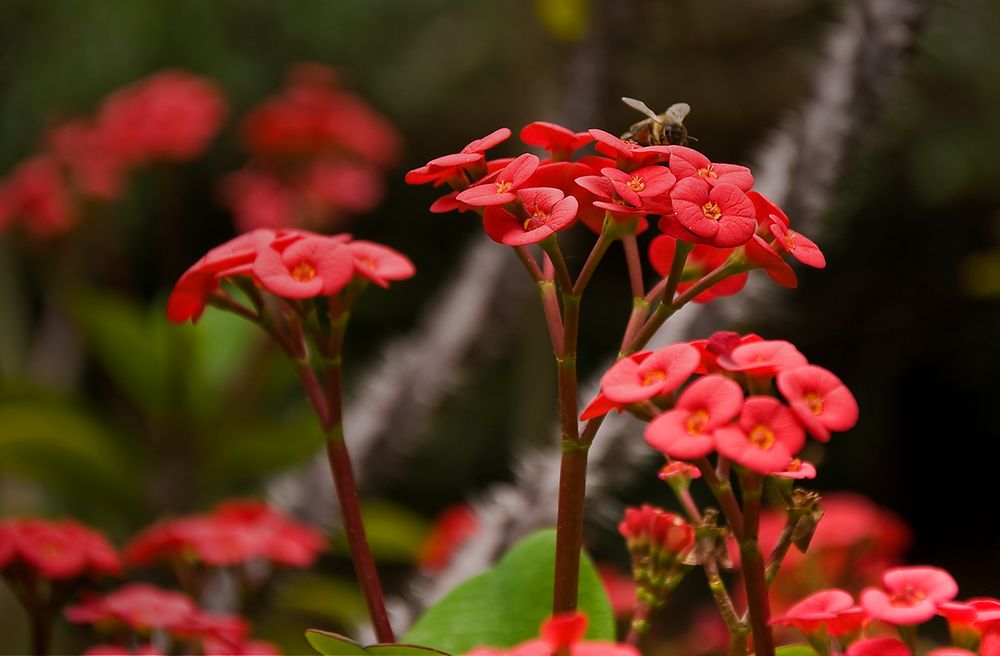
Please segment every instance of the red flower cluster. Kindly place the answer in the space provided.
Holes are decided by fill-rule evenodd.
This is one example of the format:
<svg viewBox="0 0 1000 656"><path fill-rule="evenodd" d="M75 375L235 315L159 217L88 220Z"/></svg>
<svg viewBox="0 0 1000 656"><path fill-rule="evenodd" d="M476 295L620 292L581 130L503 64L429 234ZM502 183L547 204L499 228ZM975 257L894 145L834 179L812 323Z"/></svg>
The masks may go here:
<svg viewBox="0 0 1000 656"><path fill-rule="evenodd" d="M25 566L44 579L61 580L85 576L115 575L121 573L121 564L118 554L102 534L71 521L52 522L34 518L7 520L0 522L0 571Z"/></svg>
<svg viewBox="0 0 1000 656"><path fill-rule="evenodd" d="M285 88L250 111L241 126L243 141L253 160L245 168L227 177L222 186L223 198L234 214L239 232L261 228L277 229L296 226L329 227L339 217L371 211L380 201L383 194L382 172L397 162L401 149L401 140L393 125L358 97L341 87L336 72L319 64L301 63L290 70Z"/></svg>
<svg viewBox="0 0 1000 656"><path fill-rule="evenodd" d="M73 225L79 198L114 199L121 195L124 180L133 168L158 161L186 161L200 154L217 131L226 113L226 104L216 85L182 71L166 70L123 88L108 96L92 117L73 120L57 126L48 133L44 152L25 161L0 183L0 232L17 221L29 232L40 239L57 236Z"/></svg>
<svg viewBox="0 0 1000 656"><path fill-rule="evenodd" d="M600 232L606 215L641 232L653 216L663 234L654 241L650 256L655 269L666 276L678 240L696 245L685 270L685 280L692 280L726 262L739 262L745 269L762 267L780 284L794 287L797 278L780 254L786 252L809 266L820 267L826 265L816 245L790 229L787 215L753 188L753 177L747 167L713 162L693 149L680 146L638 146L596 128L581 134L551 123L536 122L524 127L520 138L527 144L543 148L551 155L544 160L527 153L513 159L486 160L485 152L508 138L512 132L504 128L465 146L460 152L435 158L424 166L410 171L405 179L412 184L448 185L453 191L432 204L431 212L476 210L482 212L485 231L494 240L514 247L535 243L572 226L578 218L594 231ZM740 291L747 278L744 272L722 281L698 297L699 302ZM572 159L576 151L594 141L598 154Z"/></svg>
<svg viewBox="0 0 1000 656"><path fill-rule="evenodd" d="M237 237L211 250L181 276L168 300L167 315L172 322L197 321L212 296L220 292L221 282L226 279L246 278L266 291L284 298L308 298L339 293L352 279L365 279L381 286L388 286L389 281L407 279L416 272L409 259L388 247L365 241L351 241L349 235L326 236L303 230L282 230L258 229Z"/></svg>
<svg viewBox="0 0 1000 656"><path fill-rule="evenodd" d="M143 565L158 560L196 561L210 566L224 566L262 559L294 567L308 567L313 563L325 545L325 536L316 529L288 517L257 501L231 501L221 504L210 514L190 516L160 522L147 529L131 541L124 551L125 560L132 565Z"/></svg>
<svg viewBox="0 0 1000 656"><path fill-rule="evenodd" d="M558 650L568 648L569 656L639 656L638 650L634 646L597 641L583 641L588 624L587 617L578 611L555 616L544 622L540 630L540 639L531 640L509 649L497 649L486 647L481 647L467 653L466 656L550 656Z"/></svg>
<svg viewBox="0 0 1000 656"><path fill-rule="evenodd" d="M804 465L794 459L805 443L806 430L821 442L829 441L831 431L847 430L856 423L858 410L853 395L831 372L813 365L789 342L724 332L689 344L674 344L654 352L640 352L619 361L602 377L600 394L582 411L583 420L615 410L635 409L640 416L656 414L645 430L646 441L669 457L690 462L716 452L756 473L798 477ZM774 379L786 403L769 393ZM676 394L694 373L700 376Z"/></svg>
<svg viewBox="0 0 1000 656"><path fill-rule="evenodd" d="M92 624L99 629L115 636L124 628L145 636L154 631L176 642L200 647L203 654L277 654L276 649L268 643L248 640L250 625L240 616L207 612L199 609L189 597L179 592L164 590L151 585L138 583L123 587L102 597L92 596L81 603L67 608L65 614L71 622ZM131 653L120 647L93 647L87 654Z"/></svg>
<svg viewBox="0 0 1000 656"><path fill-rule="evenodd" d="M894 627L913 627L933 619L937 614L946 617L950 625L952 638L961 645L936 649L929 653L938 656L968 655L979 644L979 654L996 656L992 642L995 636L1000 636L1000 599L982 598L954 603L958 588L953 578L945 571L936 567L918 566L894 568L881 573L881 587L871 587L862 591L858 605L851 594L842 589L825 589L810 595L770 621L776 625L792 626L809 635L813 644L825 641L827 636L836 638L841 645L848 645L846 656L889 656L893 654L911 656L911 651L902 641L887 637L872 637L856 640L876 620Z"/></svg>
<svg viewBox="0 0 1000 656"><path fill-rule="evenodd" d="M657 560L662 560L665 556L675 559L687 552L694 543L694 528L680 516L648 504L644 504L638 508L627 508L624 517L618 528L620 533L626 540L630 552L650 555Z"/></svg>

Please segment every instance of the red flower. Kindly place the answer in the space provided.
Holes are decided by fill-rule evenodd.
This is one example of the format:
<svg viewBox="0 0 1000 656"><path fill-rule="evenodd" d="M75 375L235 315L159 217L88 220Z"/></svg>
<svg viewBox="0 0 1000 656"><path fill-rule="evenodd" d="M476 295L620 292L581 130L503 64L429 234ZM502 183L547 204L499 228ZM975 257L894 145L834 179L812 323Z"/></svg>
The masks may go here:
<svg viewBox="0 0 1000 656"><path fill-rule="evenodd" d="M682 393L674 409L657 416L647 425L644 435L647 443L671 457L686 460L692 460L706 456L715 449L715 430L727 423L740 412L744 399L742 389L733 380L717 375L708 375L694 382Z"/></svg>
<svg viewBox="0 0 1000 656"><path fill-rule="evenodd" d="M699 362L698 351L688 344L680 343L671 345L654 352L645 352L636 354L618 361L601 379L601 391L607 399L620 405L628 405L668 394L680 387L693 373Z"/></svg>
<svg viewBox="0 0 1000 656"><path fill-rule="evenodd" d="M807 634L814 632L854 606L854 598L847 592L840 589L827 589L812 594L787 610L783 615L771 619L771 625L779 625L792 626Z"/></svg>
<svg viewBox="0 0 1000 656"><path fill-rule="evenodd" d="M405 280L412 277L415 273L415 268L411 260L397 251L386 246L373 242L358 240L347 244L353 256L356 272L380 286L388 287L389 281Z"/></svg>
<svg viewBox="0 0 1000 656"><path fill-rule="evenodd" d="M558 188L567 196L573 196L578 202L577 218L595 232L600 233L602 229L605 211L593 205L595 198L594 194L576 183L577 178L595 174L595 169L590 165L580 162L559 161L542 163L524 184L525 188L546 187ZM606 165L613 162L604 158L592 158L599 160L598 164Z"/></svg>
<svg viewBox="0 0 1000 656"><path fill-rule="evenodd" d="M732 247L744 244L753 236L756 225L754 207L744 192L734 185L724 183L711 186L694 176L678 180L670 195L674 212L680 224L695 235L718 247Z"/></svg>
<svg viewBox="0 0 1000 656"><path fill-rule="evenodd" d="M418 561L423 569L434 571L438 571L442 569L448 564L455 553L467 539L474 535L478 528L478 521L472 508L466 504L459 504L448 507L435 518L429 535L420 550Z"/></svg>
<svg viewBox="0 0 1000 656"><path fill-rule="evenodd" d="M706 244L696 244L689 253L683 270L682 281L678 284L677 291L682 293L707 274L722 265L728 260L734 249L717 248ZM666 277L669 273L674 256L677 239L667 235L659 235L651 241L649 248L649 257L651 265L659 275ZM719 297L737 294L746 284L749 274L742 273L729 276L695 297L694 302L705 303Z"/></svg>
<svg viewBox="0 0 1000 656"><path fill-rule="evenodd" d="M648 166L626 173L616 168L608 167L601 169L601 174L610 179L617 195L631 205L643 209L646 213L661 214L670 211L670 203L669 192L673 187L676 181L674 176L668 168L663 166Z"/></svg>
<svg viewBox="0 0 1000 656"><path fill-rule="evenodd" d="M932 650L926 656L977 656L974 652L964 649L956 647L945 647Z"/></svg>
<svg viewBox="0 0 1000 656"><path fill-rule="evenodd" d="M280 252L272 247L261 248L253 264L253 274L265 289L276 295L289 298L309 298L322 295L330 295L342 289L352 278L355 269L353 253L341 240L318 235L300 238Z"/></svg>
<svg viewBox="0 0 1000 656"><path fill-rule="evenodd" d="M672 145L670 149L670 167L678 181L691 177L695 177L712 186L720 184L731 184L736 186L744 192L749 192L753 185L753 178L749 168L739 165L715 163L710 162L708 158L698 151L684 146Z"/></svg>
<svg viewBox="0 0 1000 656"><path fill-rule="evenodd" d="M871 587L864 590L860 597L860 603L870 617L896 625L913 625L922 623L934 617L940 605L953 599L957 595L958 587L953 578L943 569L932 567L901 567L886 571L882 577L883 589Z"/></svg>
<svg viewBox="0 0 1000 656"><path fill-rule="evenodd" d="M520 133L521 140L527 144L541 147L551 153L553 158L559 160L569 160L574 151L593 141L593 137L587 132L575 133L560 125L541 121L537 121L525 126Z"/></svg>
<svg viewBox="0 0 1000 656"><path fill-rule="evenodd" d="M682 461L672 461L665 465L657 475L662 480L667 480L680 477L686 477L689 479L697 479L702 476L701 471L696 467Z"/></svg>
<svg viewBox="0 0 1000 656"><path fill-rule="evenodd" d="M744 247L747 260L756 266L763 269L772 280L782 286L794 289L797 285L797 276L784 259L765 241L758 235L754 234Z"/></svg>
<svg viewBox="0 0 1000 656"><path fill-rule="evenodd" d="M805 433L792 412L779 401L769 396L752 396L745 400L737 426L727 426L718 429L715 434L716 450L722 455L754 472L765 475L785 469L805 443Z"/></svg>
<svg viewBox="0 0 1000 656"><path fill-rule="evenodd" d="M188 320L197 321L203 312L209 297L219 286L219 278L226 272L239 267L252 266L259 250L265 248L277 238L278 233L268 229L259 229L239 236L212 249L181 276L168 299L166 312L169 320L175 323L182 323Z"/></svg>
<svg viewBox="0 0 1000 656"><path fill-rule="evenodd" d="M815 268L824 268L826 264L824 255L816 244L804 236L778 223L771 225L771 230L776 239L775 243L802 263Z"/></svg>
<svg viewBox="0 0 1000 656"><path fill-rule="evenodd" d="M128 585L102 597L93 597L80 604L67 607L65 614L70 621L78 623L98 623L109 622L120 623L134 629L143 630L159 628L171 630L186 627L198 613L197 608L190 598L182 593L164 590L150 585L138 583Z"/></svg>
<svg viewBox="0 0 1000 656"><path fill-rule="evenodd" d="M496 205L502 205L516 200L516 193L540 165L538 157L532 154L523 154L508 164L494 176L487 177L482 183L464 190L456 196L457 200L472 206L481 207Z"/></svg>
<svg viewBox="0 0 1000 656"><path fill-rule="evenodd" d="M757 378L769 378L781 372L806 366L809 362L792 344L784 340L762 340L737 346L727 353L719 355L717 362L719 366L727 371L744 373L749 376Z"/></svg>
<svg viewBox="0 0 1000 656"><path fill-rule="evenodd" d="M255 501L232 501L220 505L210 514L183 517L158 523L137 536L125 549L125 557L131 564L140 565L161 559L195 559L207 565L221 566L263 559L294 567L306 567L312 564L326 543L323 534L311 527L279 513L262 503Z"/></svg>
<svg viewBox="0 0 1000 656"><path fill-rule="evenodd" d="M817 471L815 467L812 463L795 458L786 466L784 470L772 472L773 476L795 480L812 479L816 477Z"/></svg>
<svg viewBox="0 0 1000 656"><path fill-rule="evenodd" d="M290 70L285 88L277 95L263 101L246 116L241 127L242 136L248 150L257 158L306 158L335 153L344 153L380 168L390 166L397 161L401 150L401 139L392 124L361 99L339 87L336 72L328 67L313 63L299 63Z"/></svg>
<svg viewBox="0 0 1000 656"><path fill-rule="evenodd" d="M641 146L634 142L625 141L607 132L597 129L588 130L597 143L596 148L599 153L616 158L621 169L632 170L669 160L671 149L667 146Z"/></svg>
<svg viewBox="0 0 1000 656"><path fill-rule="evenodd" d="M6 229L16 219L20 219L26 229L34 236L41 239L53 238L67 231L75 222L76 218L70 194L56 161L48 155L39 155L23 162L9 174L5 181L0 181L0 230Z"/></svg>
<svg viewBox="0 0 1000 656"><path fill-rule="evenodd" d="M644 553L655 553L658 560L668 553L672 558L677 558L691 548L694 542L694 528L680 516L647 503L638 508L627 508L624 518L618 527L619 532L627 541L630 551L640 550Z"/></svg>
<svg viewBox="0 0 1000 656"><path fill-rule="evenodd" d="M737 346L763 341L761 337L752 333L742 336L732 331L718 331L710 336L707 340L697 340L690 342L699 352L701 356L701 364L695 373L720 373L724 371L718 363L718 357L728 356Z"/></svg>
<svg viewBox="0 0 1000 656"><path fill-rule="evenodd" d="M906 645L898 639L890 637L879 637L863 639L853 643L847 650L846 656L912 656L912 653Z"/></svg>
<svg viewBox="0 0 1000 656"><path fill-rule="evenodd" d="M74 578L87 574L96 575L120 574L121 568L120 560L116 551L101 534L74 522L68 521L53 522L32 518L0 521L0 569L16 561L22 561L44 578L60 580Z"/></svg>
<svg viewBox="0 0 1000 656"><path fill-rule="evenodd" d="M824 442L830 441L830 431L845 431L854 426L858 417L858 407L855 398L844 384L833 374L827 370L816 366L806 366L779 372L777 380L777 387L807 430L818 440Z"/></svg>
<svg viewBox="0 0 1000 656"><path fill-rule="evenodd" d="M616 193L614 182L606 176L588 175L576 178L576 184L592 194L595 199L591 204L595 207L612 213L615 219L621 221L627 220L631 215L639 215L648 213L641 207L630 205Z"/></svg>
<svg viewBox="0 0 1000 656"><path fill-rule="evenodd" d="M122 162L133 165L161 159L182 161L192 159L201 153L215 134L226 113L226 104L219 89L209 81L182 71L168 70L155 74L117 91L105 100L96 119L96 125L105 147L115 154Z"/></svg>
<svg viewBox="0 0 1000 656"><path fill-rule="evenodd" d="M485 152L509 138L512 132L507 128L501 128L480 139L473 140L457 153L446 155L433 159L424 166L410 171L405 175L405 181L410 184L422 184L433 182L435 186L443 184L456 176L462 175L462 171L466 169L481 168L485 171ZM461 186L465 186L464 177Z"/></svg>
<svg viewBox="0 0 1000 656"><path fill-rule="evenodd" d="M560 189L542 187L519 190L516 194L527 217L523 219L517 217L505 208L489 206L484 214L484 226L487 233L493 240L512 246L522 246L539 242L572 225L576 217L578 206L577 199L571 196L566 197Z"/></svg>

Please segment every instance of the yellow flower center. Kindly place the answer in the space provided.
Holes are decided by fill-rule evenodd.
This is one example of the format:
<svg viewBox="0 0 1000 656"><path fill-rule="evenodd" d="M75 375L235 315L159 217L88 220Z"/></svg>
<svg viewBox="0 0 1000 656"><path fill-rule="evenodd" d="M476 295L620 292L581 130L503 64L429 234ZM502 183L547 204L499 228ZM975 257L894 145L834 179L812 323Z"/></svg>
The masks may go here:
<svg viewBox="0 0 1000 656"><path fill-rule="evenodd" d="M753 428L749 434L749 442L754 446L762 450L769 450L773 445L776 439L773 431L765 425L761 424Z"/></svg>
<svg viewBox="0 0 1000 656"><path fill-rule="evenodd" d="M535 209L534 213L524 221L523 225L524 231L530 231L543 226L547 223L551 216L551 214L539 209Z"/></svg>
<svg viewBox="0 0 1000 656"><path fill-rule="evenodd" d="M897 606L909 607L914 606L923 600L926 596L925 592L907 585L903 590L890 596L890 605Z"/></svg>
<svg viewBox="0 0 1000 656"><path fill-rule="evenodd" d="M706 218L713 220L718 220L722 217L722 212L718 204L710 201L701 206L703 214Z"/></svg>
<svg viewBox="0 0 1000 656"><path fill-rule="evenodd" d="M697 410L689 415L685 426L688 433L694 436L703 434L702 432L710 417L709 413L704 410Z"/></svg>
<svg viewBox="0 0 1000 656"><path fill-rule="evenodd" d="M313 279L316 275L316 270L310 263L303 261L297 264L290 272L291 277L298 282L307 282Z"/></svg>
<svg viewBox="0 0 1000 656"><path fill-rule="evenodd" d="M698 172L699 176L704 179L708 178L715 179L719 177L713 166L710 164L709 166L699 169Z"/></svg>
<svg viewBox="0 0 1000 656"><path fill-rule="evenodd" d="M497 195L506 193L510 192L513 185L511 181L504 180L500 180L496 182L496 193Z"/></svg>
<svg viewBox="0 0 1000 656"><path fill-rule="evenodd" d="M641 383L644 386L650 386L658 383L662 381L666 378L666 373L661 370L655 370L644 373Z"/></svg>
<svg viewBox="0 0 1000 656"><path fill-rule="evenodd" d="M824 408L823 399L820 395L814 392L810 392L804 395L803 400L806 405L815 416L822 414Z"/></svg>
<svg viewBox="0 0 1000 656"><path fill-rule="evenodd" d="M643 180L639 176L635 176L625 184L626 186L636 193L642 192L646 186Z"/></svg>

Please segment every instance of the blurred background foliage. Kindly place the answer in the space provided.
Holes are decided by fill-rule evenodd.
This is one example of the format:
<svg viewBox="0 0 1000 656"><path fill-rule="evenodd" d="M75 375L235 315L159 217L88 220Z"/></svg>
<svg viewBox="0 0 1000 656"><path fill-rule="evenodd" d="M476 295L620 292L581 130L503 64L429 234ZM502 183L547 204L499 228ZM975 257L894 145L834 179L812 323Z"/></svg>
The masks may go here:
<svg viewBox="0 0 1000 656"><path fill-rule="evenodd" d="M181 68L217 81L230 103L229 120L206 154L192 163L150 166L132 176L122 202L90 208L81 228L53 244L0 238L0 514L71 515L106 530L119 543L160 515L205 509L226 496L260 494L266 478L307 460L322 440L288 366L249 324L210 309L196 330L166 324L164 297L183 269L234 231L218 196L218 179L245 162L237 137L238 117L281 86L285 70L296 61L316 61L337 67L352 88L392 119L406 140L404 163L388 178L386 199L377 211L336 227L404 250L417 263L418 278L365 298L351 327L348 373L353 378L392 336L407 332L479 227L465 217L427 215L434 191L402 185L402 173L496 128L542 119L620 132L637 118L616 99L634 95L657 109L683 99L694 107L687 124L714 160L749 162L771 128L805 99L823 37L841 2L795 0L671 2L370 0L349 2L240 0L5 0L0 9L0 175L38 147L45 129L62 118L89 113L110 91L163 68ZM863 420L828 451L816 487L858 490L901 513L915 530L914 562L933 562L954 571L966 596L998 592L1000 527L993 519L1000 388L1000 167L996 167L1000 103L1000 5L990 0L935 3L912 60L889 94L889 103L847 163L821 241L830 264L824 272L800 272L800 288L756 309L754 321L738 328L793 341L812 360L838 373L859 398ZM525 305L523 325L491 349L499 353L442 408L420 450L378 486L380 498L368 521L394 586L402 580L435 511L494 480L508 479L514 445L548 438L555 407L545 350L534 307ZM281 579L272 609L256 608L257 634L298 650L305 625L351 621L361 610L337 541L320 572ZM621 260L610 258L584 311L583 369L598 367L628 310ZM23 650L22 622L10 599L0 595L0 651ZM667 491L646 486L643 493L667 505Z"/></svg>

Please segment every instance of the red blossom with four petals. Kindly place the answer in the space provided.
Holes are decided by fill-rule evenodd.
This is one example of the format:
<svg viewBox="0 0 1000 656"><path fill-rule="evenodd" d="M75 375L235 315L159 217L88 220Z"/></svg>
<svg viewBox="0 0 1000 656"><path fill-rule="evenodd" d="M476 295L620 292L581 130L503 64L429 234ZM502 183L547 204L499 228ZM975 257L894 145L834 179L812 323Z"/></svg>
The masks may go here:
<svg viewBox="0 0 1000 656"><path fill-rule="evenodd" d="M301 238L280 251L272 247L260 249L253 264L253 275L267 291L286 298L308 298L337 293L353 278L355 267L353 253L341 240L318 235Z"/></svg>
<svg viewBox="0 0 1000 656"><path fill-rule="evenodd" d="M681 225L699 238L716 247L734 247L747 243L753 235L756 228L755 212L752 204L744 192L734 185L725 183L712 186L694 176L678 180L670 194L674 214Z"/></svg>
<svg viewBox="0 0 1000 656"><path fill-rule="evenodd" d="M530 188L519 190L516 195L527 218L519 218L505 208L499 207L488 207L484 214L484 227L488 235L495 241L512 246L522 246L537 243L572 225L575 221L578 205L576 198L571 196L566 197L561 190L553 188Z"/></svg>
<svg viewBox="0 0 1000 656"><path fill-rule="evenodd" d="M795 416L784 404L771 396L751 396L745 400L737 425L721 427L715 433L716 450L721 455L756 473L765 475L784 470L804 445L805 433Z"/></svg>
<svg viewBox="0 0 1000 656"><path fill-rule="evenodd" d="M717 375L710 375L698 379L683 391L674 409L657 416L646 427L644 436L648 444L673 458L692 460L706 456L716 448L715 432L739 414L744 400L742 389L731 379Z"/></svg>
<svg viewBox="0 0 1000 656"><path fill-rule="evenodd" d="M934 567L901 567L886 571L882 576L883 589L871 587L864 590L860 597L860 604L871 618L883 621L890 624L907 626L919 624L934 617L940 605L954 599L958 591L958 587L952 576L942 569Z"/></svg>
<svg viewBox="0 0 1000 656"><path fill-rule="evenodd" d="M489 176L480 183L468 188L457 194L456 199L461 202L476 207L483 207L506 204L514 201L517 197L516 193L532 175L538 167L540 162L537 156L530 154L523 154L509 163L494 176Z"/></svg>
<svg viewBox="0 0 1000 656"><path fill-rule="evenodd" d="M733 184L746 193L753 188L753 178L749 168L739 165L719 163L713 163L703 154L693 149L677 145L673 145L669 147L671 155L670 160L670 166L678 181L691 177L695 177L712 186L720 184Z"/></svg>
<svg viewBox="0 0 1000 656"><path fill-rule="evenodd" d="M831 431L845 431L854 426L858 417L858 406L853 394L834 374L821 367L811 365L779 372L777 379L777 387L807 430L820 442L829 442Z"/></svg>

